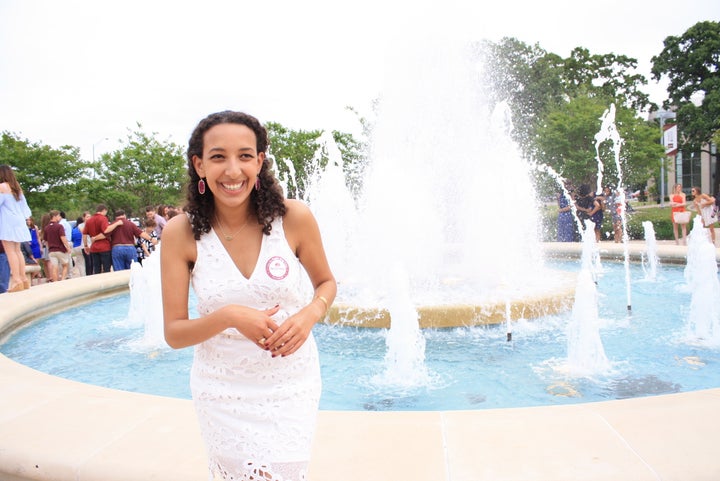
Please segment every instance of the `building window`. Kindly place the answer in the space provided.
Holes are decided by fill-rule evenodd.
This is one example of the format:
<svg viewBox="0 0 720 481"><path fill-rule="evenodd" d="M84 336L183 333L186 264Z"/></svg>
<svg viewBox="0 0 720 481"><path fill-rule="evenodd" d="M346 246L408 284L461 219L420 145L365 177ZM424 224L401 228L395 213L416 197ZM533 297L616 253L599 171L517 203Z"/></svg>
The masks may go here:
<svg viewBox="0 0 720 481"><path fill-rule="evenodd" d="M676 177L676 182L681 183L683 187L683 191L687 194L689 194L692 187L701 185L701 158L699 153L693 152L688 153L683 151L679 151L675 159L676 163L675 167Z"/></svg>

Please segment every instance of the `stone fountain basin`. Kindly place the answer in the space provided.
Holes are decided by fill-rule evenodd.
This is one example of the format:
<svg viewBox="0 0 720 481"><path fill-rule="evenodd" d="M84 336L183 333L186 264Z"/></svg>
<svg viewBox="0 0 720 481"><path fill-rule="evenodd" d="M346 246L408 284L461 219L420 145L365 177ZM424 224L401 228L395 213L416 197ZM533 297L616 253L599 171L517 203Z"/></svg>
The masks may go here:
<svg viewBox="0 0 720 481"><path fill-rule="evenodd" d="M505 296L498 293L487 293L488 300L481 303L454 303L416 306L419 326L423 328L442 328L500 324L507 322L509 317L512 322L521 319L531 319L566 311L573 306L576 277L576 273L560 271L553 271L553 282L542 287L531 289L527 293L509 295L506 300L502 300ZM335 325L375 328L390 328L391 316L387 309L371 306L360 306L337 301L330 309L324 322Z"/></svg>

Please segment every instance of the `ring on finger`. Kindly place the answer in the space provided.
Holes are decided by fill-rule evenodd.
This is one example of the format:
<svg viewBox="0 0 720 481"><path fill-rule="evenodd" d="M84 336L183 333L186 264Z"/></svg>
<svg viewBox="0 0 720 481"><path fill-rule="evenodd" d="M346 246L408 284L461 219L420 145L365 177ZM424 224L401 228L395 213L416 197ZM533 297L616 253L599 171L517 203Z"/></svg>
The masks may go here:
<svg viewBox="0 0 720 481"><path fill-rule="evenodd" d="M257 341L260 344L265 344L267 340L265 337L263 337Z"/></svg>

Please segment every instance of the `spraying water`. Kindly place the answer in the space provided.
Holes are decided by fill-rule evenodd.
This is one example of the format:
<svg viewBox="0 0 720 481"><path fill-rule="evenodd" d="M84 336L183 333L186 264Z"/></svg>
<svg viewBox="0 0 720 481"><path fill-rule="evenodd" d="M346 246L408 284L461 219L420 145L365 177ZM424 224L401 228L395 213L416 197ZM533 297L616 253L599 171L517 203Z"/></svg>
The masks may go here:
<svg viewBox="0 0 720 481"><path fill-rule="evenodd" d="M610 367L599 332L600 323L598 311L598 297L597 288L598 276L602 269L599 252L594 233L594 223L588 220L582 225L571 197L565 186L565 180L549 166L536 164L535 168L550 175L557 183L570 203L574 219L582 236L582 248L581 267L578 275L571 318L567 330L567 369L572 376L588 376L606 373ZM601 118L602 125L595 137L596 158L598 167L596 195L602 193L602 183L604 167L600 153L600 145L606 141L611 141L618 171L619 184L622 185L622 171L619 158L622 141L615 126L615 106L611 105ZM625 247L625 277L628 306L630 310L630 292L629 261L627 227L624 206L624 189L620 188L622 194L623 239Z"/></svg>
<svg viewBox="0 0 720 481"><path fill-rule="evenodd" d="M385 356L385 368L381 373L373 377L373 382L380 386L400 388L412 388L418 386L428 386L430 378L425 363L425 351L426 343L418 324L418 314L412 303L407 278L400 266L396 265L391 268L389 273L392 289L389 293L387 308L393 321L386 337L387 350Z"/></svg>
<svg viewBox="0 0 720 481"><path fill-rule="evenodd" d="M160 242L155 247L155 251L141 264L134 261L131 265L131 274L129 283L130 291L130 306L127 321L129 326L144 326L144 335L138 346L144 349L163 348L168 347L164 340L163 315L160 266Z"/></svg>
<svg viewBox="0 0 720 481"><path fill-rule="evenodd" d="M659 264L657 252L657 242L654 227L651 221L643 221L642 224L644 230L646 247L646 253L643 259L643 266L645 273L645 279L653 281L657 279L658 266Z"/></svg>
<svg viewBox="0 0 720 481"><path fill-rule="evenodd" d="M600 153L600 146L606 141L611 141L618 178L618 190L621 202L620 213L622 221L622 229L623 233L622 237L624 248L624 262L626 277L625 281L626 287L627 308L630 312L632 308L631 295L631 286L629 256L629 239L627 223L625 190L622 167L620 161L620 154L623 141L618 132L615 123L615 119L616 109L613 103L601 117L601 128L595 136L596 159L598 166L597 194L602 193L602 180L604 168Z"/></svg>
<svg viewBox="0 0 720 481"><path fill-rule="evenodd" d="M539 172L543 172L549 175L554 179L561 190L570 207L573 218L577 227L578 232L583 231L583 226L578 214L577 207L571 194L566 187L566 180L550 166L543 164L533 163L533 168Z"/></svg>
<svg viewBox="0 0 720 481"><path fill-rule="evenodd" d="M332 265L335 276L339 279L348 279L353 275L355 251L348 249L356 240L359 234L359 221L355 200L347 186L341 153L330 132L324 131L317 141L318 147L310 164L306 184L306 191L304 199L312 208L321 225L324 245L328 258L332 260Z"/></svg>
<svg viewBox="0 0 720 481"><path fill-rule="evenodd" d="M276 176L286 198L289 197L290 185L297 186L297 177L294 165L289 159L286 159L269 154L268 156L272 161L272 163L282 163L286 170L281 176L279 169L276 169Z"/></svg>
<svg viewBox="0 0 720 481"><path fill-rule="evenodd" d="M586 221L587 227L582 233L583 245L580 271L577 281L575 299L567 332L568 366L570 374L576 376L589 376L607 371L610 367L599 332L598 296L593 257L596 250L596 245L592 222Z"/></svg>
<svg viewBox="0 0 720 481"><path fill-rule="evenodd" d="M308 183L308 201L316 215L339 286L339 299L355 306L379 308L391 313L391 326L387 336L387 363L393 367L408 366L408 371L423 372L424 348L417 323L417 307L455 302L474 303L504 299L503 285L515 286L548 279L543 266L538 231L538 208L529 168L512 139L509 105L488 106L479 94L477 63L468 45L432 38L389 47L386 80L378 106L360 193L354 197L332 189L348 189L340 174L325 171L343 163L330 161ZM319 143L330 147L333 138L326 134ZM410 378L388 371L388 378ZM511 337L510 315L507 315L507 335ZM330 159L335 148L325 148Z"/></svg>
<svg viewBox="0 0 720 481"><path fill-rule="evenodd" d="M716 258L716 250L709 237L707 229L703 227L701 217L696 215L693 221L693 227L688 237L688 247L687 262L684 275L691 293L691 301L687 319L687 331L688 339L701 344L713 346L720 345L720 302L720 283Z"/></svg>

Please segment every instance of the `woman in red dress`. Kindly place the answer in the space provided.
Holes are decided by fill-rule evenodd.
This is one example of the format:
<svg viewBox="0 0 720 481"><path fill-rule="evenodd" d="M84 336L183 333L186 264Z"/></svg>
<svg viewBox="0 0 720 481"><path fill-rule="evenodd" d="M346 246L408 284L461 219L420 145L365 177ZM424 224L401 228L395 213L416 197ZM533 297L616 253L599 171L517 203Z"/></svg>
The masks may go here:
<svg viewBox="0 0 720 481"><path fill-rule="evenodd" d="M681 226L682 236L682 245L686 245L687 227L690 217L689 213L686 209L686 196L682 189L682 185L678 183L675 184L673 193L670 199L670 205L672 210L671 217L675 241L676 244L680 244L678 233L678 226Z"/></svg>

